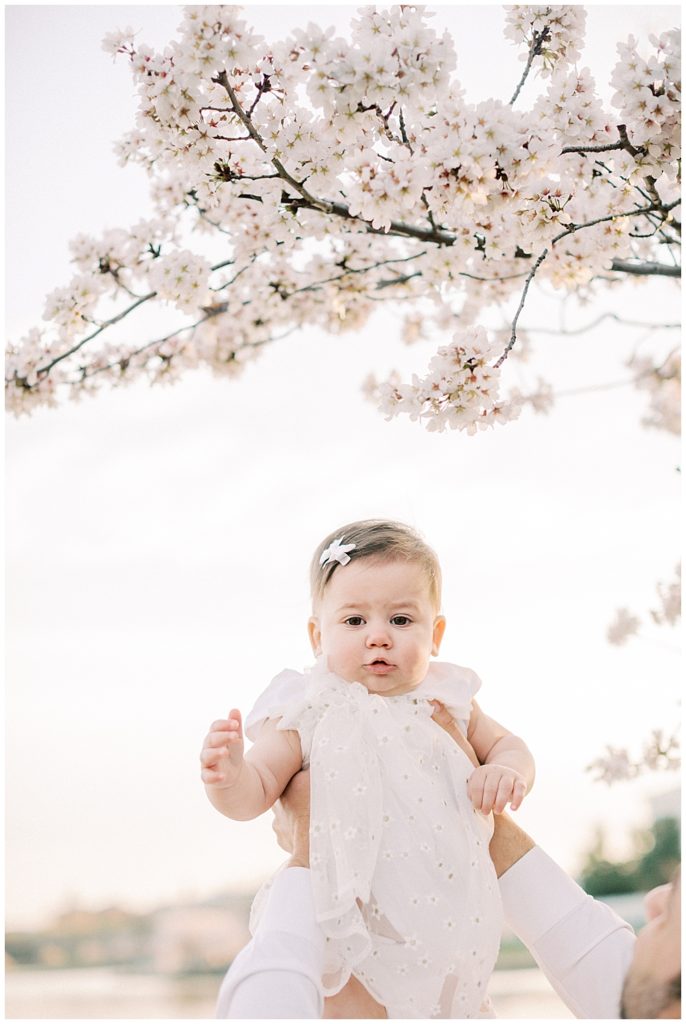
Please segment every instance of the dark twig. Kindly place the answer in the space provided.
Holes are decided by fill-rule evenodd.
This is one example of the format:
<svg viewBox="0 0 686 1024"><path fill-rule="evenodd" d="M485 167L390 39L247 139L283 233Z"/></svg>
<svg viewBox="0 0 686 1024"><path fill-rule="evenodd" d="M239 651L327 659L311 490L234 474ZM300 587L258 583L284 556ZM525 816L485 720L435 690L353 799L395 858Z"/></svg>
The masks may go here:
<svg viewBox="0 0 686 1024"><path fill-rule="evenodd" d="M517 338L516 331L518 320L524 307L525 302L529 287L538 269L547 256L549 251L546 246L538 257L528 274L525 283L518 308L513 319L510 339L504 351L494 365L495 368L499 368L505 360L514 346Z"/></svg>
<svg viewBox="0 0 686 1024"><path fill-rule="evenodd" d="M550 39L550 30L547 24L540 33L534 31L532 40L526 65L522 76L509 103L510 107L515 103L526 80L530 71L533 61L542 51L543 43Z"/></svg>
<svg viewBox="0 0 686 1024"><path fill-rule="evenodd" d="M612 259L612 270L616 272L620 272L631 275L642 276L661 276L679 278L681 277L681 268L677 265L673 266L654 262L632 263L628 260Z"/></svg>
<svg viewBox="0 0 686 1024"><path fill-rule="evenodd" d="M88 335L67 351L57 356L48 363L41 367L37 368L37 374L44 376L57 364L81 349L86 344L102 333L104 330L120 321L143 303L156 296L157 292L151 292L140 298L118 314L101 324L95 331Z"/></svg>
<svg viewBox="0 0 686 1024"><path fill-rule="evenodd" d="M680 205L682 199L678 199L669 204L658 203L632 210L615 213L578 224L573 224L553 238L551 243L553 245L563 238L578 231L601 223L613 221L622 218L646 214L654 211L661 212L666 214L674 208Z"/></svg>
<svg viewBox="0 0 686 1024"><path fill-rule="evenodd" d="M651 323L626 319L612 312L605 312L584 326L572 329L560 328L528 327L522 328L528 333L557 334L556 335L570 336L584 334L604 322L610 320L624 326L637 327L651 329L677 330L681 328L681 323Z"/></svg>
<svg viewBox="0 0 686 1024"><path fill-rule="evenodd" d="M623 150L627 148L620 140L619 142L595 145L595 144L564 147L559 153L563 154L575 153L579 154L605 152L615 150Z"/></svg>

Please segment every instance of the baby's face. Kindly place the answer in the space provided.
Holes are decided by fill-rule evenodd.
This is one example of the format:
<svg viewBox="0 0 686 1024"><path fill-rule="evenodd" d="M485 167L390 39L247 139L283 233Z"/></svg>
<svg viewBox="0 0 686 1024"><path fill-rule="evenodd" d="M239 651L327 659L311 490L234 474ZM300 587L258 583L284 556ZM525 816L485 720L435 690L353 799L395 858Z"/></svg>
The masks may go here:
<svg viewBox="0 0 686 1024"><path fill-rule="evenodd" d="M405 561L379 562L368 558L353 561L336 569L308 626L314 652L325 656L329 670L350 682L359 681L371 692L391 696L409 692L417 686L426 675L431 655L437 655L445 627L445 619L435 613L425 572L419 564Z"/></svg>

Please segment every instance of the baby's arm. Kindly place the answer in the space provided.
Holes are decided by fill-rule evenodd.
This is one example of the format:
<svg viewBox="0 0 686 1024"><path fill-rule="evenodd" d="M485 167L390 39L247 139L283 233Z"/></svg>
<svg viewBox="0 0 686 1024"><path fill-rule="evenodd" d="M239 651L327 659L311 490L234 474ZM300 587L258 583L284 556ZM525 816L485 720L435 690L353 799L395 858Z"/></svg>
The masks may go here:
<svg viewBox="0 0 686 1024"><path fill-rule="evenodd" d="M209 799L217 810L235 820L248 820L256 817L271 807L280 796L290 779L302 766L302 753L298 733L291 730L277 730L277 720L268 720L263 724L254 744L245 756L240 712L234 708L226 720L214 721L205 739L200 757L202 767L201 776Z"/></svg>
<svg viewBox="0 0 686 1024"><path fill-rule="evenodd" d="M535 773L533 757L522 739L510 732L483 712L473 700L467 737L481 763L468 780L468 792L475 808L486 814L493 810L501 814L508 802L512 810L516 810L533 784Z"/></svg>

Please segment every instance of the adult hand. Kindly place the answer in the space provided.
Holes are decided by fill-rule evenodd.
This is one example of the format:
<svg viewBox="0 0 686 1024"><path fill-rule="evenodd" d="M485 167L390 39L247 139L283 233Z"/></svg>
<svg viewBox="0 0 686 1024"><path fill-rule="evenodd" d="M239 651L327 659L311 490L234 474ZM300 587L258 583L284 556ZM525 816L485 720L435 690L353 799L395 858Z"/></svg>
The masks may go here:
<svg viewBox="0 0 686 1024"><path fill-rule="evenodd" d="M534 842L506 813L495 815L494 832L489 847L489 852L495 868L497 877L499 877L535 846ZM431 701L436 709L432 717L451 737L461 748L472 763L478 768L479 762L473 749L445 706L437 701Z"/></svg>
<svg viewBox="0 0 686 1024"><path fill-rule="evenodd" d="M431 703L435 710L431 718L449 734L454 741L463 751L475 767L478 767L480 763L471 745L462 731L456 723L446 706L437 700L432 700Z"/></svg>
<svg viewBox="0 0 686 1024"><path fill-rule="evenodd" d="M295 774L273 808L274 816L272 826L279 844L285 851L291 854L289 866L309 867L309 831L310 809L310 770L303 770Z"/></svg>

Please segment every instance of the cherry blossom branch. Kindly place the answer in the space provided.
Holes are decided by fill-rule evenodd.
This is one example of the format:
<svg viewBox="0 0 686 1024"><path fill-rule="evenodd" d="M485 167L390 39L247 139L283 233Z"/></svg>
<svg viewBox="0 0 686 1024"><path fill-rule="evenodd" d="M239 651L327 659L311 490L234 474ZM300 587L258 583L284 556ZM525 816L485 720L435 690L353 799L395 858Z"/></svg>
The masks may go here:
<svg viewBox="0 0 686 1024"><path fill-rule="evenodd" d="M661 276L679 278L681 277L681 267L677 265L672 266L651 261L640 263L632 263L628 260L612 259L612 270L616 272L620 272L631 275L642 276Z"/></svg>
<svg viewBox="0 0 686 1024"><path fill-rule="evenodd" d="M77 352L86 344L95 338L108 328L119 322L132 312L138 307L156 296L157 292L153 291L141 297L135 302L125 309L108 320L99 325L96 330L66 351L57 356L48 363L43 366L38 368L36 372L40 375L46 375L55 365Z"/></svg>
<svg viewBox="0 0 686 1024"><path fill-rule="evenodd" d="M156 339L107 364L90 369L86 366L77 367L81 375L81 380L89 379L98 374L117 368L124 372L131 360L149 349L162 345L187 331L193 331L210 319L212 314L206 314L194 323L177 329L161 338ZM159 357L172 359L174 357Z"/></svg>
<svg viewBox="0 0 686 1024"><path fill-rule="evenodd" d="M157 296L157 291L152 291L140 297L128 307L99 325L97 329L66 351L53 358L49 363L37 368L36 373L43 378L53 367L77 352L85 345L94 339L107 329L113 326L129 315L138 307ZM229 259L215 265L210 269L214 271L233 264L233 260Z"/></svg>
<svg viewBox="0 0 686 1024"><path fill-rule="evenodd" d="M623 150L629 152L633 157L646 155L646 149L643 147L635 147L628 138L625 124L621 124L616 127L620 138L614 143L571 146L566 147L561 150L561 154L576 153L582 154L587 153L605 152L615 150Z"/></svg>
<svg viewBox="0 0 686 1024"><path fill-rule="evenodd" d="M227 73L224 69L212 81L222 86L227 92L235 112L245 126L253 140L267 157L284 180L293 187L301 198L300 202L291 204L296 208L303 206L324 213L365 224L370 233L418 238L423 241L432 241L438 244L451 245L456 241L456 235L435 229L428 230L397 222L392 222L388 231L374 228L368 221L352 215L348 206L342 203L321 199L312 195L303 184L295 179L277 157L269 155L267 147L248 114L242 107L234 90L229 81Z"/></svg>
<svg viewBox="0 0 686 1024"><path fill-rule="evenodd" d="M499 368L506 359L516 343L517 337L517 324L525 303L527 294L531 283L540 266L548 256L550 251L547 246L537 258L526 279L518 308L513 319L510 339L503 353L495 363L494 368ZM655 205L593 219L577 225L573 225L556 235L550 242L551 248L560 240L583 229L624 217L641 215L656 209ZM667 213L681 203L679 199L668 205L661 204L659 208L662 212Z"/></svg>
<svg viewBox="0 0 686 1024"><path fill-rule="evenodd" d="M651 323L626 319L612 312L605 312L583 327L570 329L562 328L524 327L527 334L536 333L566 335L578 335L588 332L600 324L608 320L627 326L654 329L678 330L682 327L681 323Z"/></svg>
<svg viewBox="0 0 686 1024"><path fill-rule="evenodd" d="M679 236L681 232L681 224L674 218L670 218L668 223L654 219L651 215L647 215L647 219L652 223L657 223L664 243L668 245L680 245L679 239L672 237L665 232L667 228L674 230ZM649 201L652 197L650 193L635 183L630 183L629 178L614 171L602 161L596 160L595 165L601 168L608 176L605 180L614 188L619 188L612 181L610 176L614 174L625 184L632 184L632 187L645 199Z"/></svg>
<svg viewBox="0 0 686 1024"><path fill-rule="evenodd" d="M537 258L535 262L527 276L518 307L512 322L511 334L509 342L502 354L494 364L494 368L499 368L506 359L516 342L517 338L516 330L518 321L524 307L528 291L531 283L538 269L546 258L549 252L547 246Z"/></svg>
<svg viewBox="0 0 686 1024"><path fill-rule="evenodd" d="M310 194L301 183L294 178L278 158L269 156L265 143L248 114L242 107L229 81L226 71L222 71L212 80L226 89L235 112L261 150L270 160L282 178L296 190L301 197L301 201L291 204L296 208L303 206L324 213L365 224L370 233L416 238L422 241L451 246L458 239L456 234L433 227L429 230L400 222L391 221L389 229L377 229L362 218L353 216L346 204L318 198ZM679 199L666 205L659 201L639 210L628 211L574 226L553 240L553 244L565 235L585 227L621 216L635 215L652 212L667 212L680 204ZM672 273L666 274L660 264L654 264L657 270L644 270L645 274L663 274L667 276L679 276ZM631 144L623 138L612 148L628 148ZM546 28L540 35L540 46L543 43ZM628 269L627 273L637 272Z"/></svg>
<svg viewBox="0 0 686 1024"><path fill-rule="evenodd" d="M564 147L560 151L561 155L573 153L579 154L605 152L616 150L622 150L627 148L621 141L618 142L594 145L594 144Z"/></svg>
<svg viewBox="0 0 686 1024"><path fill-rule="evenodd" d="M153 291L139 298L125 309L100 325L97 329L66 351L56 356L50 361L37 369L37 374L42 378L56 365L74 354L108 328L119 322L141 305L156 296L157 292ZM670 204L655 204L629 211L625 211L571 226L552 238L551 246L563 238L585 228L627 216L637 216L656 211L666 214L681 203L679 198ZM520 303L513 322L510 342L494 366L499 367L506 358L516 342L516 326L525 302L530 284L538 269L549 253L548 247L539 256L527 275ZM680 269L657 264L634 264L624 261L613 261L613 269L616 262L623 272L637 274L660 274L664 276L680 276ZM405 225L397 225L412 236L434 241L436 233L451 240L442 244L453 244L457 237L446 232L431 232ZM327 204L333 208L329 211L356 221L343 204ZM312 208L322 210L323 202L307 196L302 196ZM233 264L234 260L228 259L212 267L214 271ZM384 285L403 282L399 279ZM280 161L274 160L274 166L280 165ZM340 205L341 213L334 208ZM289 174L288 179L293 180Z"/></svg>
<svg viewBox="0 0 686 1024"><path fill-rule="evenodd" d="M550 397L555 399L569 397L575 397L580 395L614 390L627 387L636 384L636 381L650 376L659 371L659 367L642 371L632 377L622 381L617 381L604 383L593 385L587 385L574 388L551 392Z"/></svg>
<svg viewBox="0 0 686 1024"><path fill-rule="evenodd" d="M311 195L300 182L291 175L281 161L275 156L269 156L267 147L248 113L242 107L230 82L226 70L222 70L218 75L212 78L213 82L222 86L228 94L234 111L244 125L250 136L270 161L283 179L295 189L297 193L315 209L320 209L324 212L329 212L326 208L327 204Z"/></svg>
<svg viewBox="0 0 686 1024"><path fill-rule="evenodd" d="M516 101L524 85L536 56L540 55L544 43L550 39L550 28L546 25L540 33L534 31L525 68L522 76L509 103L511 107Z"/></svg>
<svg viewBox="0 0 686 1024"><path fill-rule="evenodd" d="M8 397L18 414L52 402L62 383L74 389L77 373L104 372L103 363L164 373L173 358L175 368L199 361L219 365L232 357L232 347L284 327L324 321L334 330L338 315L364 322L373 302L434 300L450 315L451 297L438 293L441 282L475 281L462 292L477 309L514 292L518 305L503 341L489 342L483 358L500 366L514 346L532 281L551 252L562 254L559 272L569 289L580 289L574 270L576 254L589 260L589 279L616 282L619 275L679 276L675 184L678 177L678 83L673 73L679 44L674 32L661 37L649 65L630 44L612 76L620 115L609 115L585 71L577 77L581 109L565 101L566 81L554 79L537 106L536 134L557 163L536 164L536 145L512 160L488 157L482 150L482 128L499 154L521 149L521 117L511 109L537 66L564 69L580 57L584 16L573 9L508 9L506 36L524 42L526 65L510 102L492 121L464 100L465 116L476 113L475 166L445 149L445 128L453 123L454 109L442 110L441 93L455 60L450 40L425 31L421 10L403 6L397 16L355 23L351 54L381 33L387 56L373 65L352 59L341 75L339 42L326 43L308 28L297 48L303 59L289 70L269 53L255 67L250 49L210 71L196 63L197 47L211 37L224 53L226 25L200 9L179 46L140 63L128 34L111 34L105 48L130 56L143 110L155 125L153 132L142 118L119 146L122 159L141 163L161 187L154 200L160 217L151 228L159 261L150 261L141 229L106 231L99 242L80 236L73 256L81 275L48 296L45 314L56 330L49 340L36 327L8 350ZM201 319L133 351L130 343L86 345L153 298L175 304L186 320ZM222 237L232 257L212 267L203 255L180 248L171 227L186 205ZM608 132L555 145L571 114L578 117L584 109L587 125L618 125L612 143ZM496 404L477 425L455 411L439 423L481 430L506 412ZM583 244L560 244L569 234L606 224ZM401 22L417 42L400 48L394 35ZM419 100L402 109L395 86L402 77L404 90ZM217 336L200 325L224 313ZM560 176L577 212L560 199ZM69 369L49 378L50 369L65 359ZM625 150L628 156L603 162L603 154ZM351 95L350 120L338 118ZM204 344L183 341L197 329ZM107 320L103 319L122 302L130 305ZM211 272L230 265L231 272L211 278ZM643 218L621 226L620 217ZM196 119L189 109L204 102ZM269 178L272 188L252 185ZM432 111L433 123L417 112ZM565 153L584 158L565 162Z"/></svg>
<svg viewBox="0 0 686 1024"><path fill-rule="evenodd" d="M98 374L119 368L123 373L132 359L150 349L161 345L187 331L193 331L217 314L212 310L209 314L201 318L194 323L178 329L163 337L152 342L147 343L123 357L103 366L98 366L90 370L86 367L79 367L82 374L81 380L90 379ZM231 362L235 359L238 353L250 349L256 349L268 344L282 340L292 334L297 328L293 327L281 334L262 339L242 345L231 352ZM160 353L153 353L153 355L169 363L174 359L174 355L167 356Z"/></svg>

